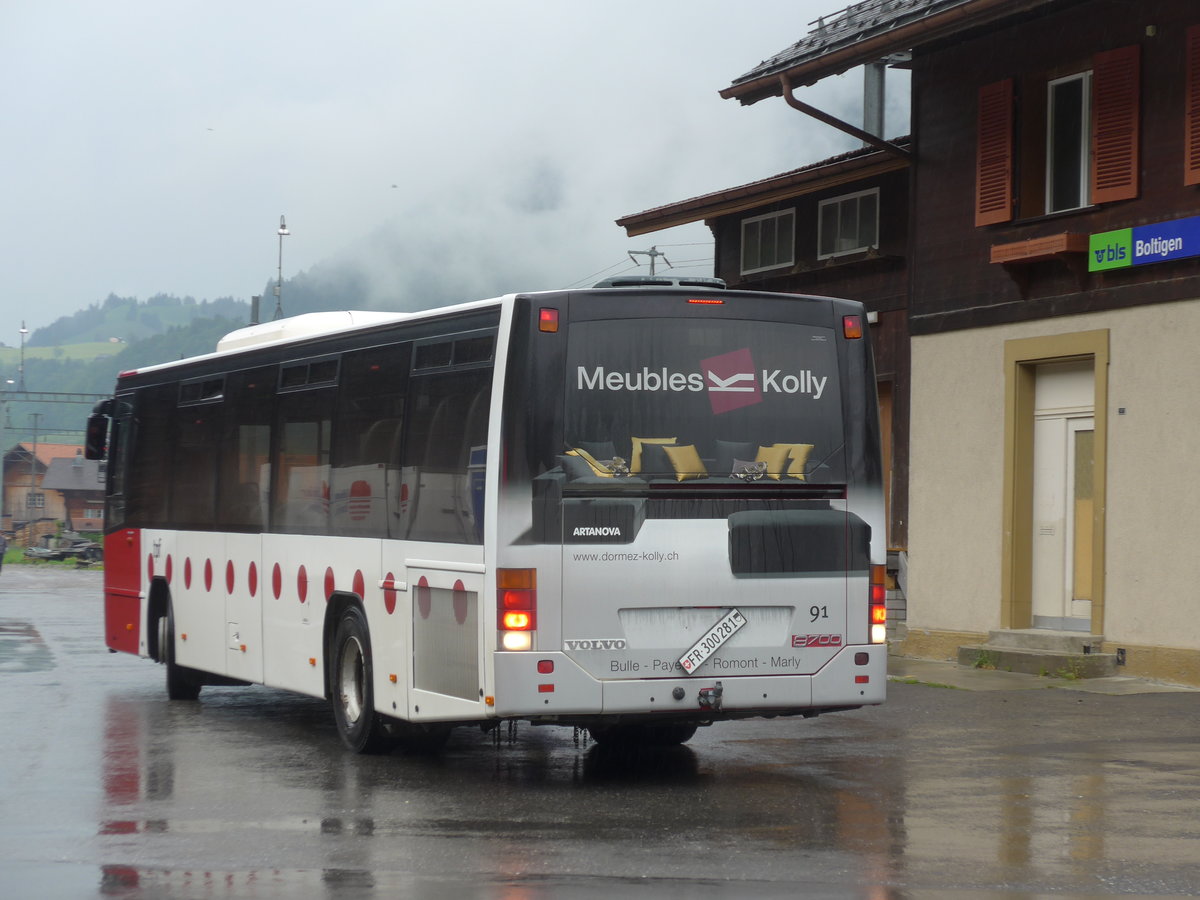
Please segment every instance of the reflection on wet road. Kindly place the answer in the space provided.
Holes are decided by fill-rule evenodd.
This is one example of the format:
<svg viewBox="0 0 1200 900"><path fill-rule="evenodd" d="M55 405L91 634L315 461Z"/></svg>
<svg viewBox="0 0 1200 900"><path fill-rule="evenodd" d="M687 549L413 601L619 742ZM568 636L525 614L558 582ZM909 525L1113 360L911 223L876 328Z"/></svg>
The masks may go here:
<svg viewBox="0 0 1200 900"><path fill-rule="evenodd" d="M687 746L627 756L606 753L569 729L520 726L513 741L462 728L440 756L357 757L342 750L325 704L264 688L206 688L199 703L168 703L159 666L102 648L98 574L6 568L0 578L0 897L455 897L506 898L647 896L1020 897L1123 893L1182 895L1200 890L1200 693L1110 697L1051 690L977 693L895 683L885 707L804 720L756 720L704 728Z"/></svg>

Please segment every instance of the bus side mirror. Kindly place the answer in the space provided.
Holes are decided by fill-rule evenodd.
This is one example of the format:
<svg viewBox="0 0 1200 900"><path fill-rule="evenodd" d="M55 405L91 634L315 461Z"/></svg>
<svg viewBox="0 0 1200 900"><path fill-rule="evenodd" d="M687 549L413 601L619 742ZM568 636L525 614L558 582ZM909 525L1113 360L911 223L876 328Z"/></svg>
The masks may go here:
<svg viewBox="0 0 1200 900"><path fill-rule="evenodd" d="M87 423L84 454L86 459L93 460L104 460L107 455L107 445L109 418L105 412L94 412L88 419Z"/></svg>

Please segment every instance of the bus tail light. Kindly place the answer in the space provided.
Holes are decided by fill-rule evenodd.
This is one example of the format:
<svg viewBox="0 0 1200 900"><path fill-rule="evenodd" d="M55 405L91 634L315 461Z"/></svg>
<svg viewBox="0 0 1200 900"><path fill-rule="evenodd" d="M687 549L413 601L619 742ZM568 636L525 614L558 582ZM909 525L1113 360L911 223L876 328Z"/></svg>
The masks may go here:
<svg viewBox="0 0 1200 900"><path fill-rule="evenodd" d="M557 333L559 326L559 311L554 308L541 308L539 312L538 327L540 332Z"/></svg>
<svg viewBox="0 0 1200 900"><path fill-rule="evenodd" d="M881 565L872 565L870 572L869 611L870 643L877 644L887 643L886 627L887 617L886 600L885 567Z"/></svg>
<svg viewBox="0 0 1200 900"><path fill-rule="evenodd" d="M845 315L843 318L843 334L845 339L861 339L863 335L862 317L858 315Z"/></svg>
<svg viewBox="0 0 1200 900"><path fill-rule="evenodd" d="M537 606L536 569L497 569L497 624L500 648L504 650L533 650L533 638L537 625Z"/></svg>

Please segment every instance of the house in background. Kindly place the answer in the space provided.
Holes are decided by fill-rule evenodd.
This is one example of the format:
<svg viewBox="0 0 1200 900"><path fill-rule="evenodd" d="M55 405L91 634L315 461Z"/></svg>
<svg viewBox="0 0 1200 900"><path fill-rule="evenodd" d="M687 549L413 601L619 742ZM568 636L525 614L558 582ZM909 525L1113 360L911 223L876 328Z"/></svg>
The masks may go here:
<svg viewBox="0 0 1200 900"><path fill-rule="evenodd" d="M1194 624L1188 560L1200 537L1200 487L1188 476L1200 428L1191 412L1200 363L1193 336L1200 331L1200 7L1192 0L1148 0L1135 4L1093 0L866 0L824 21L818 30L733 82L721 95L749 104L778 97L806 112L793 90L861 65L900 64L912 70L906 293L911 366L909 390L907 634L895 649L909 655L994 661L1018 669L1047 649L1090 672L1111 671L1200 685L1200 627ZM718 237L718 268L730 263Z"/></svg>
<svg viewBox="0 0 1200 900"><path fill-rule="evenodd" d="M98 532L103 530L105 475L106 461L86 460L80 447L71 459L61 457L52 459L42 481L42 487L47 492L53 491L61 495L65 509L64 526L69 530L80 532Z"/></svg>
<svg viewBox="0 0 1200 900"><path fill-rule="evenodd" d="M67 522L68 508L64 494L43 483L47 473L56 459L69 466L82 450L78 445L50 443L23 443L15 445L4 453L1 504L2 520L0 527L7 532L18 532L18 541L31 540L45 531L53 530L55 522ZM50 523L43 528L37 523Z"/></svg>

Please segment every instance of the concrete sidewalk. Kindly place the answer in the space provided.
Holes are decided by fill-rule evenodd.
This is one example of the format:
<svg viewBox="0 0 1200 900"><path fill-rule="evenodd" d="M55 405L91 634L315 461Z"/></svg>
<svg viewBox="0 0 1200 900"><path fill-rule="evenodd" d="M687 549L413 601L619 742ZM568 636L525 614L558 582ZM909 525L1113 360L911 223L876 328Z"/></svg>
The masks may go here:
<svg viewBox="0 0 1200 900"><path fill-rule="evenodd" d="M953 661L928 660L892 656L888 662L889 680L934 685L972 691L1012 691L1046 689L1058 689L1110 695L1174 692L1197 692L1196 688L1158 683L1130 677L1119 676L1085 679L1067 679L1056 677L1032 675L962 666Z"/></svg>

